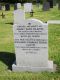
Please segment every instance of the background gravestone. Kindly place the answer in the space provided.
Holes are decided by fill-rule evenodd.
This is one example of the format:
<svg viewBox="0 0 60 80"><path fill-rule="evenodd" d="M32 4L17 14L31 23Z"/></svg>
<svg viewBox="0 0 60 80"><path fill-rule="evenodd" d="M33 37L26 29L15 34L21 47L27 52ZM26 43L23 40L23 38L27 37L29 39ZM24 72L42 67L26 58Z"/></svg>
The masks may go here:
<svg viewBox="0 0 60 80"><path fill-rule="evenodd" d="M10 10L10 4L8 3L6 4L5 5L5 9L6 11Z"/></svg>
<svg viewBox="0 0 60 80"><path fill-rule="evenodd" d="M14 6L14 10L17 10L17 3L15 3Z"/></svg>
<svg viewBox="0 0 60 80"><path fill-rule="evenodd" d="M38 9L40 5L40 0L36 0L37 5Z"/></svg>
<svg viewBox="0 0 60 80"><path fill-rule="evenodd" d="M5 6L2 6L2 10L6 11L5 10Z"/></svg>
<svg viewBox="0 0 60 80"><path fill-rule="evenodd" d="M17 3L17 8L20 9L21 7L21 3Z"/></svg>
<svg viewBox="0 0 60 80"><path fill-rule="evenodd" d="M0 10L2 10L2 5L0 3Z"/></svg>
<svg viewBox="0 0 60 80"><path fill-rule="evenodd" d="M49 2L44 2L43 5L43 11L48 11L50 9L50 5Z"/></svg>
<svg viewBox="0 0 60 80"><path fill-rule="evenodd" d="M53 0L48 0L48 1L50 4L50 8L53 8Z"/></svg>
<svg viewBox="0 0 60 80"><path fill-rule="evenodd" d="M27 12L31 12L32 9L33 11L33 8L32 3L25 3L24 6L24 11Z"/></svg>
<svg viewBox="0 0 60 80"><path fill-rule="evenodd" d="M20 9L21 10L17 9L19 10L15 10L14 13L14 24L19 24L20 22L23 23L24 18L25 20L25 15L24 11Z"/></svg>
<svg viewBox="0 0 60 80"><path fill-rule="evenodd" d="M58 8L60 11L60 0L58 4Z"/></svg>
<svg viewBox="0 0 60 80"><path fill-rule="evenodd" d="M53 0L53 4L55 7L57 3L56 0Z"/></svg>

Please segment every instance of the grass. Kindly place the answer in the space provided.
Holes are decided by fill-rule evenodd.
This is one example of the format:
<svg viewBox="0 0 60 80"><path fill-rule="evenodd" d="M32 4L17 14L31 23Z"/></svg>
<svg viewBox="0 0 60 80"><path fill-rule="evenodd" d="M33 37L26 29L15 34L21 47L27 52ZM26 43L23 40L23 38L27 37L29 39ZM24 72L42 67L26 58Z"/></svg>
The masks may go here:
<svg viewBox="0 0 60 80"><path fill-rule="evenodd" d="M11 69L11 66L15 59L15 53L14 55L15 51L14 48L13 33L13 25L10 24L13 22L13 8L12 6L10 11L7 11L0 11L0 15L1 15L2 12L5 14L5 19L2 19L1 16L0 17L0 80L60 80L60 25L54 25L56 24L50 25L48 26L49 34L49 59L54 61L55 64L57 64L57 71L55 72L39 72L35 73L29 72L13 72L9 69ZM60 18L60 12L57 7L57 6L52 9L49 10L51 11L42 11L42 7L41 5L39 10L37 6L36 8L36 5L32 6L34 7L34 16L32 17L30 17L29 12L27 15L26 13L26 18L34 18L41 20L44 22L48 21L49 20L59 20Z"/></svg>

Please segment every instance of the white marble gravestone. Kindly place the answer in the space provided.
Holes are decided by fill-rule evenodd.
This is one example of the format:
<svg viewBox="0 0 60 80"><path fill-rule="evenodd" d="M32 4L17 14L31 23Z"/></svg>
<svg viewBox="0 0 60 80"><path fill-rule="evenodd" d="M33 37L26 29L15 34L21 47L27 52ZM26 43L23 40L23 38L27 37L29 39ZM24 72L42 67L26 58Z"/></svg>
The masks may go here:
<svg viewBox="0 0 60 80"><path fill-rule="evenodd" d="M17 9L20 9L21 7L21 3L17 3Z"/></svg>
<svg viewBox="0 0 60 80"><path fill-rule="evenodd" d="M25 3L24 6L24 11L27 12L31 12L33 9L32 3Z"/></svg>
<svg viewBox="0 0 60 80"><path fill-rule="evenodd" d="M15 10L14 13L14 24L24 23L23 22L24 18L25 20L25 15L24 11L20 9L21 10L17 9L19 10Z"/></svg>
<svg viewBox="0 0 60 80"><path fill-rule="evenodd" d="M23 23L15 24L13 26L14 40L15 50L16 60L15 64L12 65L12 70L15 71L30 71L34 72L43 71L53 71L53 61L49 61L48 58L48 24L47 23L43 23L42 21L35 19L27 19L29 20L24 20Z"/></svg>

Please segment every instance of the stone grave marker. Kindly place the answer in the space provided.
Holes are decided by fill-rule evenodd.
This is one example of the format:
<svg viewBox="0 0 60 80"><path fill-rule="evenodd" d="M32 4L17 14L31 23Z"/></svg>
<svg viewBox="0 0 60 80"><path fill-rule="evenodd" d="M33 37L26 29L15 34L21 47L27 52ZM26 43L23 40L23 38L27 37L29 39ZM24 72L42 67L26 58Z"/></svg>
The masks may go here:
<svg viewBox="0 0 60 80"><path fill-rule="evenodd" d="M60 10L60 2L59 0L58 6L58 10Z"/></svg>
<svg viewBox="0 0 60 80"><path fill-rule="evenodd" d="M1 15L3 20L5 17L4 13L2 11L2 15L1 13L0 17Z"/></svg>
<svg viewBox="0 0 60 80"><path fill-rule="evenodd" d="M15 3L14 6L14 10L17 10L17 3Z"/></svg>
<svg viewBox="0 0 60 80"><path fill-rule="evenodd" d="M16 61L12 66L12 70L15 71L30 71L34 72L45 71L53 71L53 61L49 61L48 58L48 25L47 23L43 23L42 21L35 19L29 19L25 20L22 18L23 19L22 24L21 22L20 17L19 15L18 19L20 22L18 24L14 24L13 26L14 40L15 49ZM25 15L21 16L23 17Z"/></svg>
<svg viewBox="0 0 60 80"><path fill-rule="evenodd" d="M17 9L20 9L21 7L21 3L17 3Z"/></svg>
<svg viewBox="0 0 60 80"><path fill-rule="evenodd" d="M32 3L25 3L24 6L24 11L27 12L31 12L32 9L33 11L33 8Z"/></svg>
<svg viewBox="0 0 60 80"><path fill-rule="evenodd" d="M2 5L0 3L0 10L2 10Z"/></svg>
<svg viewBox="0 0 60 80"><path fill-rule="evenodd" d="M53 0L53 5L56 6L57 2L56 0Z"/></svg>
<svg viewBox="0 0 60 80"><path fill-rule="evenodd" d="M38 9L40 6L40 0L36 0L37 5Z"/></svg>
<svg viewBox="0 0 60 80"><path fill-rule="evenodd" d="M5 6L2 6L2 10L6 11L5 10Z"/></svg>
<svg viewBox="0 0 60 80"><path fill-rule="evenodd" d="M25 18L25 14L23 10L18 10L20 9L14 11L14 24L19 24L20 22L23 23L23 21Z"/></svg>
<svg viewBox="0 0 60 80"><path fill-rule="evenodd" d="M48 1L50 4L50 8L53 8L53 0L48 0Z"/></svg>
<svg viewBox="0 0 60 80"><path fill-rule="evenodd" d="M48 11L50 9L50 5L49 2L44 2L43 5L43 11Z"/></svg>
<svg viewBox="0 0 60 80"><path fill-rule="evenodd" d="M5 11L11 10L10 9L10 5L11 4L7 3L5 5Z"/></svg>

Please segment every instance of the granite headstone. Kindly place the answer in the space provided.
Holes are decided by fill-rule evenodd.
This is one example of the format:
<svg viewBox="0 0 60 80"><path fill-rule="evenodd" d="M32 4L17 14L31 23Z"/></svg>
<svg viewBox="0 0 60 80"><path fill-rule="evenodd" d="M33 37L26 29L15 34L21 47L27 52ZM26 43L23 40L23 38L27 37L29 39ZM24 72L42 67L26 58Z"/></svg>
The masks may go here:
<svg viewBox="0 0 60 80"><path fill-rule="evenodd" d="M44 2L43 5L43 11L48 11L50 9L50 5L49 2Z"/></svg>
<svg viewBox="0 0 60 80"><path fill-rule="evenodd" d="M59 0L58 6L58 10L60 10L60 2Z"/></svg>
<svg viewBox="0 0 60 80"><path fill-rule="evenodd" d="M53 0L48 0L48 1L50 4L50 8L53 8Z"/></svg>
<svg viewBox="0 0 60 80"><path fill-rule="evenodd" d="M0 3L0 10L2 10L2 5Z"/></svg>
<svg viewBox="0 0 60 80"><path fill-rule="evenodd" d="M14 10L17 10L17 3L15 3L14 6Z"/></svg>
<svg viewBox="0 0 60 80"><path fill-rule="evenodd" d="M10 5L11 4L7 3L5 5L5 11L9 11L10 9Z"/></svg>

